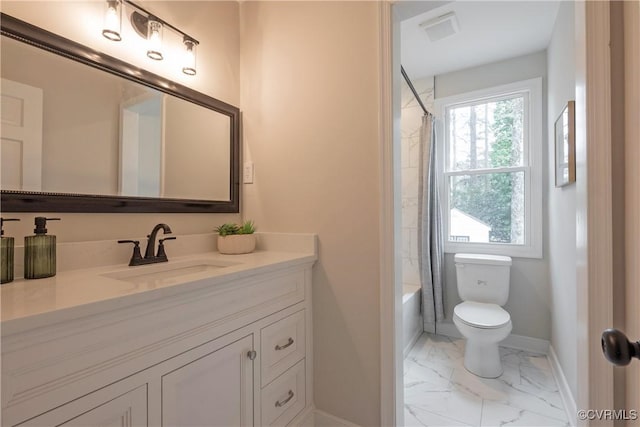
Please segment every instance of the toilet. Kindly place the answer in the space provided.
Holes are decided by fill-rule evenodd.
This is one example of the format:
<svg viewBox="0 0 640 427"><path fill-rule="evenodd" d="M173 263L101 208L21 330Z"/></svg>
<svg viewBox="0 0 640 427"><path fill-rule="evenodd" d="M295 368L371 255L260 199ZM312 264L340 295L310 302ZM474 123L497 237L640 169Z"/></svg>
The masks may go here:
<svg viewBox="0 0 640 427"><path fill-rule="evenodd" d="M512 262L511 257L479 254L460 254L455 254L458 293L463 302L454 307L453 321L459 331L466 339L464 359L464 365L467 370L478 376L486 378L498 378L503 371L498 348L498 344L508 336L512 329L510 314L501 307L508 301L510 281L510 269Z"/></svg>

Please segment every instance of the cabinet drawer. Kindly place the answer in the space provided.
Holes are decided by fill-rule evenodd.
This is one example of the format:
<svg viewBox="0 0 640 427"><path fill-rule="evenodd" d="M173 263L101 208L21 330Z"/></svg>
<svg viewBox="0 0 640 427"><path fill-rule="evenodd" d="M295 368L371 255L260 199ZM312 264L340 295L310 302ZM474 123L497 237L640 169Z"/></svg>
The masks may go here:
<svg viewBox="0 0 640 427"><path fill-rule="evenodd" d="M276 379L261 391L261 425L267 426L284 426L290 422L306 405L305 390L305 360L303 359Z"/></svg>
<svg viewBox="0 0 640 427"><path fill-rule="evenodd" d="M20 424L16 427L44 427L53 426L78 427L108 427L112 426L131 427L140 427L147 426L147 384L143 385L119 395L117 393L122 392L123 385L118 384L106 388L74 401Z"/></svg>
<svg viewBox="0 0 640 427"><path fill-rule="evenodd" d="M302 310L296 313L267 326L261 330L261 358L262 386L264 387L300 360L305 357L305 311Z"/></svg>

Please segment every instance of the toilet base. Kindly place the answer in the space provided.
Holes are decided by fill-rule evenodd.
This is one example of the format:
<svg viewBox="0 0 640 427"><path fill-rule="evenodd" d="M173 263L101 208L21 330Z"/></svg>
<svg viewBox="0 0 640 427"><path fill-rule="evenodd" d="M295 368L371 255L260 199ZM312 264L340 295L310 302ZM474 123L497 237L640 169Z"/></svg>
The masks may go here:
<svg viewBox="0 0 640 427"><path fill-rule="evenodd" d="M500 358L498 344L494 342L487 343L467 338L465 346L464 363L465 368L470 372L478 376L485 378L496 378L502 375L503 370Z"/></svg>

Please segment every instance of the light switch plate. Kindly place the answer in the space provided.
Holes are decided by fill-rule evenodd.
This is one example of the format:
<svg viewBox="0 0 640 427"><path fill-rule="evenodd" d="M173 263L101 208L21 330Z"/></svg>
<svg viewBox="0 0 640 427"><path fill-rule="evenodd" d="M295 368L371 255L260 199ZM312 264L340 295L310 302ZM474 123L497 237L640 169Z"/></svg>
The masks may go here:
<svg viewBox="0 0 640 427"><path fill-rule="evenodd" d="M246 162L244 163L243 172L243 183L248 184L249 184L253 183L254 177L254 166L253 162Z"/></svg>

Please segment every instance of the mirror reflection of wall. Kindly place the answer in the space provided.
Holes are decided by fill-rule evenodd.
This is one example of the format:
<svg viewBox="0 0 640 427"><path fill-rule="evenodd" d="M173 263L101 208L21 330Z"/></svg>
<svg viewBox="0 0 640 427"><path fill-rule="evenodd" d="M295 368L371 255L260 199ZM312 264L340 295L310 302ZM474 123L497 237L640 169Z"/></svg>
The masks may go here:
<svg viewBox="0 0 640 427"><path fill-rule="evenodd" d="M230 117L214 111L12 39L2 37L1 63L3 120L2 143L2 189L76 194L142 196L226 201L230 199ZM12 119L6 115L15 110L17 115L21 111L42 119L40 129L18 129L21 135L7 134L4 124L9 120L27 125L34 120L26 116ZM41 92L41 107L37 106L30 92ZM26 94L17 98L11 90L18 85Z"/></svg>

